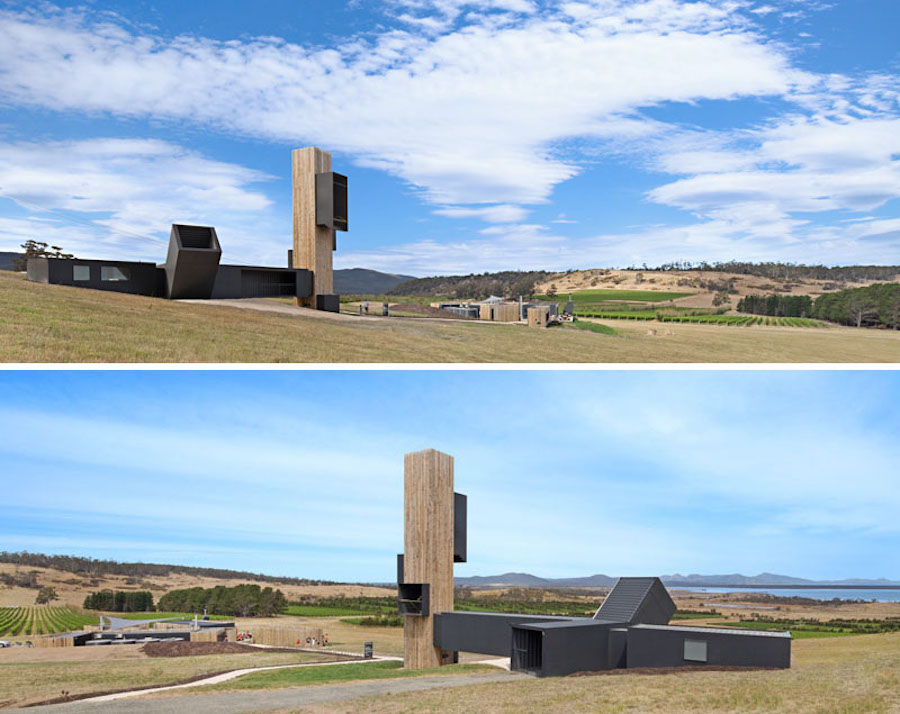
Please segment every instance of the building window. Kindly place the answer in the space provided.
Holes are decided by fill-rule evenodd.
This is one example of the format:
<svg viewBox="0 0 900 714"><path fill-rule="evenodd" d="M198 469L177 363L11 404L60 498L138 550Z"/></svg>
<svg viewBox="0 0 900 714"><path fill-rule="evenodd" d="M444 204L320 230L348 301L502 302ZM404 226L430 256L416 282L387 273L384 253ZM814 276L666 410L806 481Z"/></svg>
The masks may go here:
<svg viewBox="0 0 900 714"><path fill-rule="evenodd" d="M688 640L684 640L684 660L689 661L707 663L707 641Z"/></svg>
<svg viewBox="0 0 900 714"><path fill-rule="evenodd" d="M90 266L86 265L73 265L73 281L90 281Z"/></svg>
<svg viewBox="0 0 900 714"><path fill-rule="evenodd" d="M127 268L114 266L101 266L101 280L111 282L126 281L130 280L130 272Z"/></svg>

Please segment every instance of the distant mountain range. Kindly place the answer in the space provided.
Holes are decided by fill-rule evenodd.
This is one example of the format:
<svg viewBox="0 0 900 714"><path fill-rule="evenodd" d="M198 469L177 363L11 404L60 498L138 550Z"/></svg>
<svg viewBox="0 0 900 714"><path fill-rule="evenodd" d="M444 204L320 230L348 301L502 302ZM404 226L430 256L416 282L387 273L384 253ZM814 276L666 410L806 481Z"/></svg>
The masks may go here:
<svg viewBox="0 0 900 714"><path fill-rule="evenodd" d="M685 575L677 574L659 576L668 587L764 587L768 586L809 588L818 586L839 587L900 587L900 582L886 579L847 579L836 581L820 581L768 573L752 576L738 574L706 575L694 574ZM480 587L496 587L500 586L553 588L566 587L609 587L615 584L617 578L603 574L572 578L543 578L525 573L506 573L494 576L478 576L455 578L455 584L459 586Z"/></svg>
<svg viewBox="0 0 900 714"><path fill-rule="evenodd" d="M336 293L346 295L375 295L382 294L407 281L414 279L412 276L389 274L362 268L335 270L333 276L334 289Z"/></svg>

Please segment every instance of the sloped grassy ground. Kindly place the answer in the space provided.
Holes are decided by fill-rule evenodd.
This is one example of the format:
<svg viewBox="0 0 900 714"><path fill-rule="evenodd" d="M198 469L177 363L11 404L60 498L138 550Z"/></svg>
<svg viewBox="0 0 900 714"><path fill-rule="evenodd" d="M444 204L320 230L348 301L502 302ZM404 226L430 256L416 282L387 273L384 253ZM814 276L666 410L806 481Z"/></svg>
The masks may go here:
<svg viewBox="0 0 900 714"><path fill-rule="evenodd" d="M535 330L516 325L485 324L474 321L435 321L419 318L383 320L276 314L219 306L191 304L69 287L29 283L19 274L0 272L0 362L579 362L900 362L900 331L831 328L827 330L755 327L737 331L713 326L677 324L650 331L646 325L611 321L617 335L570 329Z"/></svg>

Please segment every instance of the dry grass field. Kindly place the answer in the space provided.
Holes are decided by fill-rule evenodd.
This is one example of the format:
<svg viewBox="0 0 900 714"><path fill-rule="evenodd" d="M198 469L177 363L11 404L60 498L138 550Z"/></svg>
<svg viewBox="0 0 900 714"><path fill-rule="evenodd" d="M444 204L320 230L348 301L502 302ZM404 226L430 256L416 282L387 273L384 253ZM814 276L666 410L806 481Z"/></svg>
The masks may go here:
<svg viewBox="0 0 900 714"><path fill-rule="evenodd" d="M522 326L414 318L355 318L351 316L312 316L299 309L292 314L267 313L230 307L190 304L61 286L28 283L19 275L0 271L0 361L9 362L602 362L900 362L900 331L868 330L835 327L827 329L741 328L680 324L651 332L646 324L617 321L609 324L620 334L612 336L571 329L531 330Z"/></svg>
<svg viewBox="0 0 900 714"><path fill-rule="evenodd" d="M0 707L21 705L59 697L65 690L71 695L177 683L202 675L244 668L330 660L327 654L268 652L261 649L255 653L207 655L189 657L151 658L143 654L138 646L121 646L98 649L87 647L51 649L0 648Z"/></svg>
<svg viewBox="0 0 900 714"><path fill-rule="evenodd" d="M566 714L577 712L778 712L832 714L876 714L900 711L900 634L794 641L791 670L747 671L699 671L648 673L621 671L614 673L517 681L329 703L327 707L298 708L290 711L390 714L419 712L466 713L475 711L492 713L551 712Z"/></svg>

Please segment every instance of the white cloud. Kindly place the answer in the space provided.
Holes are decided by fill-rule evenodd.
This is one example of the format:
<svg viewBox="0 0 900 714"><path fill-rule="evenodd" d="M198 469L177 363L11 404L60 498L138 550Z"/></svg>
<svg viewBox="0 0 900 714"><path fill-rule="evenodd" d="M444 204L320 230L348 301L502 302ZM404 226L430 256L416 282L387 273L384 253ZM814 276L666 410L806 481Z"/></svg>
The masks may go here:
<svg viewBox="0 0 900 714"><path fill-rule="evenodd" d="M726 0L687 3L676 0L578 0L538 4L525 0L393 0L396 24L371 36L349 37L330 47L305 47L270 37L223 42L189 35L166 37L139 30L114 16L48 9L0 12L0 101L17 106L195 124L220 131L296 145L314 143L348 155L360 165L387 171L409 182L443 217L476 218L495 224L473 238L448 244L425 239L379 251L336 254L340 266L363 264L392 271L431 273L518 267L564 268L688 259L779 259L828 262L897 261L898 244L893 226L878 232L817 224L814 216L827 211L871 212L900 195L896 137L900 135L900 79L886 73L858 79L840 75L816 76L792 68L787 50L765 39L751 18L775 8L813 10L817 2L773 2L762 6ZM234 253L281 262L284 228L268 211L268 198L251 184L269 178L240 166L209 160L166 142L116 140L107 154L100 139L66 157L63 145L6 145L0 194L40 203L105 222L122 235L106 237L135 254L151 257L129 234L154 234L171 219L214 223ZM679 177L650 191L646 199L695 214L695 223L610 234L597 227L590 238L572 239L524 222L530 204L547 203L555 186L578 175L585 163L614 155ZM726 131L685 131L642 116L641 109L666 103L776 96L793 103L789 113L759 126ZM31 228L25 218L5 220L9 241ZM77 229L64 247L80 247L83 231ZM170 168L186 177L170 185Z"/></svg>
<svg viewBox="0 0 900 714"><path fill-rule="evenodd" d="M813 224L814 215L828 211L865 212L876 210L900 195L900 117L875 115L860 117L807 116L793 115L760 130L737 132L727 137L701 134L689 139L689 143L708 148L679 148L676 141L660 157L659 166L667 171L688 176L658 187L649 192L650 200L688 210L701 217L728 223L727 234L780 237L812 243L811 238L837 229ZM855 261L863 257L852 253L845 253ZM852 240L852 232L845 235Z"/></svg>
<svg viewBox="0 0 900 714"><path fill-rule="evenodd" d="M607 391L600 402L574 399L567 408L588 427L602 431L613 452L639 456L645 470L663 475L665 492L691 500L691 494L700 494L711 509L716 502L739 504L742 509L752 510L774 531L863 531L896 534L900 526L892 516L900 506L900 491L895 487L894 446L888 432L867 428L870 395L861 395L858 403L847 406L840 419L832 418L833 396L811 393L807 402L772 411L771 405L787 398L770 379L755 383L746 375L737 383L743 388L728 390L728 399L696 401L692 383L659 375L660 384L645 384L643 393L614 388ZM645 449L647 434L655 435L653 449ZM609 414L627 414L629 418L610 420ZM799 397L805 388L787 391ZM854 487L847 487L850 473Z"/></svg>
<svg viewBox="0 0 900 714"><path fill-rule="evenodd" d="M455 241L422 240L365 251L339 252L335 254L335 267L367 266L373 269L416 275L467 274L473 271L522 270L566 270L596 266L625 267L646 263L656 265L677 259L693 261L726 261L737 258L764 262L774 259L802 263L853 263L896 264L900 242L900 219L883 219L832 226L810 226L801 220L766 215L763 210L754 216L751 205L742 215L730 219L716 218L681 226L650 226L634 232L599 234L583 238L560 235L540 225L530 224L495 226L480 231L484 237ZM798 237L790 237L795 230Z"/></svg>
<svg viewBox="0 0 900 714"><path fill-rule="evenodd" d="M81 257L99 257L112 246L117 253L162 261L170 223L178 222L216 225L228 252L240 254L255 249L248 244L272 231L271 202L265 194L250 187L273 178L264 173L233 164L212 160L169 142L155 140L97 139L80 141L0 143L0 196L16 201L25 208L37 211L36 217L0 219L0 242L12 249L29 237L51 242L48 237Z"/></svg>
<svg viewBox="0 0 900 714"><path fill-rule="evenodd" d="M469 207L445 207L432 211L437 215L454 218L479 218L490 223L513 223L521 221L527 216L528 211L520 206L505 204L475 208Z"/></svg>
<svg viewBox="0 0 900 714"><path fill-rule="evenodd" d="M361 164L385 169L419 187L428 199L441 204L542 202L556 185L579 172L577 159L552 150L555 142L582 135L607 139L635 132L635 110L662 102L782 94L805 76L792 70L782 52L743 27L732 3L644 0L640 2L568 3L539 12L523 1L486 3L434 2L405 4L451 12L461 8L490 6L525 13L516 25L497 27L473 14L451 32L432 37L396 29L387 30L370 41L354 37L333 48L307 48L270 38L223 42L192 36L168 38L135 32L126 26L73 13L0 13L0 88L8 103L134 117L189 121L286 143L316 143L352 155Z"/></svg>

